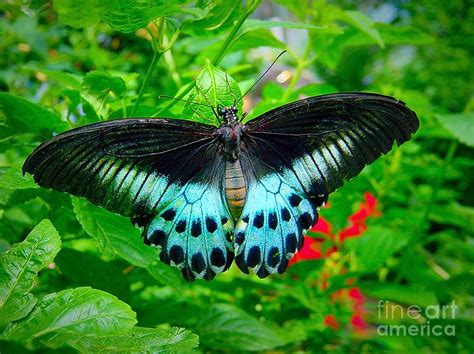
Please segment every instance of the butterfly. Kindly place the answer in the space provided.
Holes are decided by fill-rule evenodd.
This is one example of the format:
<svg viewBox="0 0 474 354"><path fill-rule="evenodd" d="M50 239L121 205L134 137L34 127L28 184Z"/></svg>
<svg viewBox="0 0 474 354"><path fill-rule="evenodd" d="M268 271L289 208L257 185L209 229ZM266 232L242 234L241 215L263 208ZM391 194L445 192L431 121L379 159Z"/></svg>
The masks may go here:
<svg viewBox="0 0 474 354"><path fill-rule="evenodd" d="M141 228L145 244L159 246L161 261L180 269L185 279L191 281L197 278L209 280L228 269L233 261L245 273L254 272L261 278L285 271L289 261L302 246L305 233L317 220L319 207L327 201L328 195L342 185L344 180L354 177L366 166L391 149L393 144L408 141L419 125L416 114L401 101L378 94L354 92L331 94L306 98L271 110L244 124L236 104L212 108L219 122L216 126L183 119L145 118L118 119L87 125L59 134L35 149L24 163L23 172L31 174L39 185L82 197L113 212L129 217Z"/></svg>

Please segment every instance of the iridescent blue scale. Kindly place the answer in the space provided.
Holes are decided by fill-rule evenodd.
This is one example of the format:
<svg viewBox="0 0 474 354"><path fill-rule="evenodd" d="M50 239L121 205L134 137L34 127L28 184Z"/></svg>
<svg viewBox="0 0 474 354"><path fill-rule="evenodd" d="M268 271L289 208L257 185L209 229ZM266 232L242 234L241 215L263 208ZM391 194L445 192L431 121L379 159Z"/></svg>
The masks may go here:
<svg viewBox="0 0 474 354"><path fill-rule="evenodd" d="M284 272L290 259L302 247L305 232L317 221L318 209L326 200L329 194L342 185L344 180L354 177L368 164L391 149L394 142L400 144L408 140L418 127L417 116L401 102L390 97L365 93L341 93L303 99L265 113L244 125L239 122L236 107L218 108L217 113L222 122L219 127L184 120L168 119L127 119L103 122L82 127L60 134L39 146L28 158L24 165L24 171L32 174L38 184L83 197L114 212L130 217L142 229L145 243L161 248L160 260L180 269L187 281L197 278L210 279L229 268L235 255L236 264L245 273L252 271L261 277Z"/></svg>

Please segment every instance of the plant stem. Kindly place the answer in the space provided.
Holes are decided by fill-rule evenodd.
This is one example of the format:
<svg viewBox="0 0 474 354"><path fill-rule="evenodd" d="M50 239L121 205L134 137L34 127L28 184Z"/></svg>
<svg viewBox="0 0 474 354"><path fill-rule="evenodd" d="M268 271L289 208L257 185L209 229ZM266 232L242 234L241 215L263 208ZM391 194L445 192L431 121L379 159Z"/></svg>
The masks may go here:
<svg viewBox="0 0 474 354"><path fill-rule="evenodd" d="M261 2L261 0L254 0L252 3L240 17L229 33L225 40L223 44L220 48L211 62L214 65L218 65L222 59L230 45L234 39L237 33L245 21L255 10ZM187 95L194 87L195 83L191 82L184 90L182 90L179 94L175 95L175 98L180 99ZM154 117L159 115L162 112L170 108L175 105L178 100L171 100L170 103L163 107L153 114Z"/></svg>
<svg viewBox="0 0 474 354"><path fill-rule="evenodd" d="M253 2L240 17L237 22L229 33L220 49L219 50L211 61L213 65L217 65L222 59L226 52L229 48L231 43L239 30L245 21L255 10L259 4L260 4L261 0L254 0Z"/></svg>
<svg viewBox="0 0 474 354"><path fill-rule="evenodd" d="M139 93L132 110L131 113L131 117L135 116L136 111L143 97L144 93L148 87L151 77L153 73L162 54L162 52L159 52L155 51L151 62L149 66L143 82L139 91Z"/></svg>
<svg viewBox="0 0 474 354"><path fill-rule="evenodd" d="M143 96L149 85L151 78L159 60L164 52L163 47L162 49L163 40L164 22L164 18L159 18L157 26L158 28L158 41L153 37L153 33L150 31L148 31L151 37L151 43L154 54L153 55L152 60L148 68L138 94L138 96L135 102L131 112L131 116L134 117L138 107L142 100Z"/></svg>

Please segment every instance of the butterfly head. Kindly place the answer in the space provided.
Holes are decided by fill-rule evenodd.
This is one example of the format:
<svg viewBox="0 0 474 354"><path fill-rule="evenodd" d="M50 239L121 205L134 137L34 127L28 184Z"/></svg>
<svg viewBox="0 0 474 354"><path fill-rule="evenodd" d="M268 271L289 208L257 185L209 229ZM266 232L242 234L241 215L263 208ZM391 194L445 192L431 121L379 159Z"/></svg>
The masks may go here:
<svg viewBox="0 0 474 354"><path fill-rule="evenodd" d="M237 112L238 114L238 109L234 106L225 107L221 105L218 105L216 111L219 117L223 119L223 124L233 126L237 124L238 123Z"/></svg>

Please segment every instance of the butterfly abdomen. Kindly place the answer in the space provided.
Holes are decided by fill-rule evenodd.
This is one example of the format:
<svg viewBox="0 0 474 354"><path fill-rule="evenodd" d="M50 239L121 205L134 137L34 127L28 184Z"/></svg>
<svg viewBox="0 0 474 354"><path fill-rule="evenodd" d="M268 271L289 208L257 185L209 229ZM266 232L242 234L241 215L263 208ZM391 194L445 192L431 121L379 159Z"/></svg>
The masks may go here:
<svg viewBox="0 0 474 354"><path fill-rule="evenodd" d="M242 211L245 202L247 189L240 162L238 159L234 161L227 161L226 164L225 185L227 202L231 213L234 219L238 219Z"/></svg>

